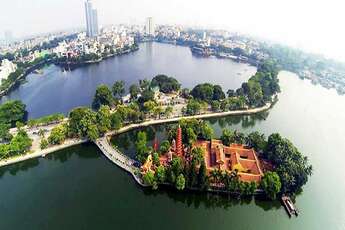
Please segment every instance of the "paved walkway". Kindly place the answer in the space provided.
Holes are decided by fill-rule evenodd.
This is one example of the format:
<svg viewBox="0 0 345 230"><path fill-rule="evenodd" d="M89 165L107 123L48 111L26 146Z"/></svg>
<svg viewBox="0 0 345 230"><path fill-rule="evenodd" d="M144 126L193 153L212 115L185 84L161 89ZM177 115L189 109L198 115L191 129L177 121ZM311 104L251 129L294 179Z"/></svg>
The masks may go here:
<svg viewBox="0 0 345 230"><path fill-rule="evenodd" d="M86 139L68 139L61 145L55 146L51 146L44 150L41 150L39 145L40 139L39 135L37 133L39 129L43 129L47 131L46 136L48 136L53 128L60 124L68 121L68 118L65 118L61 123L45 126L34 128L30 128L26 126L23 128L27 131L30 138L33 139L33 145L31 149L30 153L9 159L1 160L0 163L0 167L16 163L30 159L40 157L45 155L71 146L80 144L89 141ZM109 136L127 132L134 129L145 127L153 125L167 123L171 123L176 122L182 119L189 119L193 118L198 119L202 119L216 117L220 117L232 115L244 115L253 114L268 110L272 105L269 103L262 107L245 110L232 111L213 113L209 113L191 116L183 116L171 118L163 119L151 120L136 124L131 124L124 127L119 130L115 131L108 132L105 136ZM115 154L114 152L110 151L109 146L112 148L107 141L105 137L104 139L100 138L102 139L96 141L96 144L99 143L103 145L107 153ZM118 157L116 164L128 171L129 168L125 168L120 165L122 165L121 160L126 164L126 158L120 157L121 153L117 153L119 154L113 155ZM15 128L10 130L10 134L16 134L17 130ZM109 158L111 155L106 156ZM131 172L133 176L135 174Z"/></svg>
<svg viewBox="0 0 345 230"><path fill-rule="evenodd" d="M112 146L110 144L106 136L95 141L95 143L107 158L116 165L130 173L136 181L136 182L142 186L148 186L143 183L142 178L135 174L138 173L140 169L134 166L135 161L127 156L123 154Z"/></svg>

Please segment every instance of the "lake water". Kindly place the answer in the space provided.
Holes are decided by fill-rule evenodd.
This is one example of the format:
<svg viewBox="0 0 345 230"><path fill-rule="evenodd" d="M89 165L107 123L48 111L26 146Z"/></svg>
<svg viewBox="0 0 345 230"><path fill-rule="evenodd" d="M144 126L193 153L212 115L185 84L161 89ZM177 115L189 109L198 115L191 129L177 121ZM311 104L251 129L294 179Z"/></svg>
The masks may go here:
<svg viewBox="0 0 345 230"><path fill-rule="evenodd" d="M269 112L250 116L240 116L209 120L219 136L222 128L228 127L245 132L257 130L268 135L277 131L288 138L308 157L314 168L313 174L301 194L297 195L296 202L301 214L296 218L289 219L280 203L256 200L233 200L221 196L162 190L155 192L138 187L130 176L107 160L95 146L91 144L73 147L53 154L44 159L36 159L0 169L0 229L156 229L211 229L288 230L292 229L321 230L327 229L338 230L345 230L345 166L345 125L345 97L337 95L335 91L312 85L309 81L303 81L293 74L283 71L279 75L282 90L278 102ZM130 146L136 131L122 136L116 141L127 154L134 154ZM153 44L154 50L143 49L136 54L122 57L129 62L142 52L160 53L158 46L165 50L170 50L167 45ZM227 73L213 77L211 82L217 82L230 88L236 88L241 82L226 82ZM164 127L156 126L149 129L151 136L164 137ZM226 60L209 59L210 63L221 61L226 67L219 66L218 72L227 72L228 68ZM201 81L199 76L195 76L191 79L186 79L184 85L190 86ZM26 86L24 85L11 96L29 96L22 92ZM178 65L174 63L157 72L169 73L174 72L169 67ZM190 56L187 48L170 46L181 51ZM207 59L197 59L187 56L196 62L207 63ZM236 71L232 71L229 78L238 78ZM36 115L41 115L41 111L30 111ZM52 105L48 107L54 111L59 110ZM47 94L47 103L53 99ZM28 103L29 109L37 108ZM174 74L181 80L183 75ZM173 61L173 54L168 53ZM85 93L82 86L80 92ZM79 90L74 93L79 95ZM85 99L85 104L90 103Z"/></svg>
<svg viewBox="0 0 345 230"><path fill-rule="evenodd" d="M68 72L62 72L60 68L53 65L44 69L44 75L34 74L27 75L27 83L22 85L2 100L15 99L21 99L27 106L30 118L34 118L57 112L67 113L76 106L90 106L97 86L101 84L106 84L110 86L117 80L123 80L126 84L127 89L132 83L137 83L139 79L151 79L158 74L164 74L174 77L181 82L182 86L192 88L197 83L202 83L207 82L220 84L223 88L225 92L230 88L235 89L255 73L256 68L245 64L236 63L229 60L210 58L199 58L192 55L190 48L159 43L145 43L140 45L139 51L122 56L108 59L98 64L91 65Z"/></svg>

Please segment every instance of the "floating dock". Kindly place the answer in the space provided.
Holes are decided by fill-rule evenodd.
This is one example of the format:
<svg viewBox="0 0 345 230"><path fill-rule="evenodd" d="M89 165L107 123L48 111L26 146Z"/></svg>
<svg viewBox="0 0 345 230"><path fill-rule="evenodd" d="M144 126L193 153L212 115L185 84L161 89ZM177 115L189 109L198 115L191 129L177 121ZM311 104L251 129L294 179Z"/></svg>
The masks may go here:
<svg viewBox="0 0 345 230"><path fill-rule="evenodd" d="M283 195L281 199L282 201L282 203L287 212L289 216L290 217L294 215L297 217L298 215L298 211L297 209L291 200L290 197Z"/></svg>

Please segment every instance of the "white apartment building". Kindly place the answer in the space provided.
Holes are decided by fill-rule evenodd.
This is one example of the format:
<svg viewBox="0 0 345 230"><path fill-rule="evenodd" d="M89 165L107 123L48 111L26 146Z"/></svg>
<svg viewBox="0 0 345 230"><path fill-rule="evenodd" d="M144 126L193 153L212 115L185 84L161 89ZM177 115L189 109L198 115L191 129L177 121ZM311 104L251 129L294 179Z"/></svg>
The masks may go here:
<svg viewBox="0 0 345 230"><path fill-rule="evenodd" d="M2 61L0 68L0 81L4 79L8 79L6 78L12 73L16 71L17 67L17 65L6 59Z"/></svg>

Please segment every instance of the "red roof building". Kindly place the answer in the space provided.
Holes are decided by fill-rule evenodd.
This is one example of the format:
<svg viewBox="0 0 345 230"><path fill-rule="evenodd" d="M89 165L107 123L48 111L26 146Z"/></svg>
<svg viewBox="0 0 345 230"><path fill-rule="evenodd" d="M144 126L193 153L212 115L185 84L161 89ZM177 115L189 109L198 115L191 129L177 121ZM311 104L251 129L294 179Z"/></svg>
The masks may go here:
<svg viewBox="0 0 345 230"><path fill-rule="evenodd" d="M252 149L247 148L243 145L237 144L232 144L229 146L224 146L220 140L202 141L200 140L196 142L195 146L200 147L204 149L204 158L206 167L209 172L215 169L219 169L225 171L231 172L237 170L240 180L246 182L260 182L264 174L263 173L261 167L260 162L257 157L256 152Z"/></svg>

